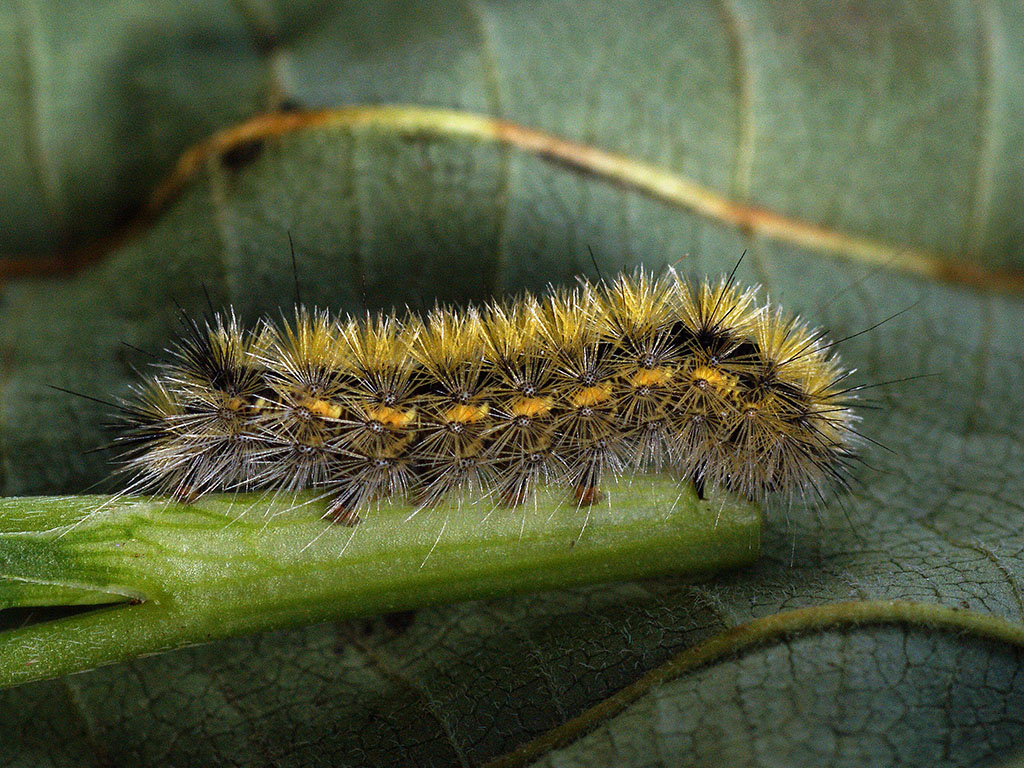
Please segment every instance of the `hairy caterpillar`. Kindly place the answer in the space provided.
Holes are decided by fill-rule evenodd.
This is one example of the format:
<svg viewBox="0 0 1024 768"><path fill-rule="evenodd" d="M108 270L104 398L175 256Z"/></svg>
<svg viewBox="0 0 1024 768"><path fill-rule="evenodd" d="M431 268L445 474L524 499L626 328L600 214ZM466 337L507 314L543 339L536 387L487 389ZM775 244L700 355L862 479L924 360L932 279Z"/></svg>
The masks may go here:
<svg viewBox="0 0 1024 768"><path fill-rule="evenodd" d="M737 287L730 278L715 282L686 280L670 269L658 277L642 270L607 282L582 282L575 288L464 309L437 308L423 316L368 315L358 319L297 306L293 318L244 330L229 310L201 323L185 317L185 331L169 359L123 403L129 492L163 492L185 501L213 491L316 488L330 497L329 516L348 523L372 500L405 494L417 506L430 505L453 493L477 494L506 505L522 504L540 483L559 483L571 488L579 506L599 499L601 477L628 471L670 471L703 487L721 487L757 500L771 494L819 494L826 484L846 484L857 441L847 377L825 336L781 309L758 302L756 291Z"/></svg>

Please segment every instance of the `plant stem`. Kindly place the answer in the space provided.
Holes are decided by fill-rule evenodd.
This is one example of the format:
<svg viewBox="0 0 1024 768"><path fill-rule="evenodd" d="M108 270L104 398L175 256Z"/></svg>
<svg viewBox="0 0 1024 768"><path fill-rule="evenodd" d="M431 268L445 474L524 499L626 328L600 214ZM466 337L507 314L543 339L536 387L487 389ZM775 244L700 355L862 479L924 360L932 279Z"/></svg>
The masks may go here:
<svg viewBox="0 0 1024 768"><path fill-rule="evenodd" d="M0 500L0 608L117 603L68 617L0 632L0 687L76 672L158 651L246 633L327 620L418 608L434 604L671 573L696 574L751 563L759 552L761 513L756 506L727 495L700 502L691 487L651 477L609 488L609 502L577 510L554 492L542 493L537 502L518 509L497 508L481 503L414 511L406 505L385 504L367 511L358 525L348 528L321 521L324 503L310 496L235 495L207 497L191 507L157 500L84 496Z"/></svg>

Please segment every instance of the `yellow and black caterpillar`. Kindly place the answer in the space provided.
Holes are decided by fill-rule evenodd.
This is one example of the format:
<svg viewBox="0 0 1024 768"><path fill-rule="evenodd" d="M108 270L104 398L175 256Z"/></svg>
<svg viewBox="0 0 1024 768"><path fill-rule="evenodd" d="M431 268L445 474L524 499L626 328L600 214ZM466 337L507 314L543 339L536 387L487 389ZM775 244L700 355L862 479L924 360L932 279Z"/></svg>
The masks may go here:
<svg viewBox="0 0 1024 768"><path fill-rule="evenodd" d="M721 487L758 500L771 493L819 493L828 484L845 485L857 440L847 376L823 334L726 279L716 282L686 280L670 270L658 277L644 271L614 279L467 309L438 308L422 316L367 315L359 319L298 307L291 321L263 321L252 331L241 329L232 312L217 314L203 324L186 317L185 332L170 356L123 406L129 491L163 492L185 501L213 491L316 488L330 497L330 516L348 522L371 500L403 495L416 505L430 505L455 492L476 493L508 506L524 502L540 482L564 483L580 505L594 503L606 473L667 470L704 487Z"/></svg>

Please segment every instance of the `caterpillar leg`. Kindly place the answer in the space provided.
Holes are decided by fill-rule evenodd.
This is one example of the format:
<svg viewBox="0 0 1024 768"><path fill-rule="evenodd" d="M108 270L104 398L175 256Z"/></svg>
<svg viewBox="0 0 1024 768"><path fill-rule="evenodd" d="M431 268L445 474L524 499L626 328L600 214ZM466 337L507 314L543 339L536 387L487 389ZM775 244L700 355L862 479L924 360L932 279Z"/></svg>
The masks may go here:
<svg viewBox="0 0 1024 768"><path fill-rule="evenodd" d="M503 490L501 494L501 505L510 508L515 508L523 505L531 494L531 489L527 486L516 484Z"/></svg>
<svg viewBox="0 0 1024 768"><path fill-rule="evenodd" d="M170 494L173 501L183 505L190 505L195 503L203 494L192 486L177 486Z"/></svg>
<svg viewBox="0 0 1024 768"><path fill-rule="evenodd" d="M353 527L359 524L361 520L356 509L348 504L344 499L339 498L332 501L327 511L324 515L324 519L329 519L332 523L348 527Z"/></svg>
<svg viewBox="0 0 1024 768"><path fill-rule="evenodd" d="M574 495L577 502L577 506L589 506L598 502L603 498L604 494L597 485L576 485L574 488Z"/></svg>
<svg viewBox="0 0 1024 768"><path fill-rule="evenodd" d="M366 503L372 494L368 490L365 486L358 483L344 485L336 491L335 495L331 497L327 510L323 515L323 519L328 519L333 523L348 527L354 527L361 522L358 511L361 506Z"/></svg>
<svg viewBox="0 0 1024 768"><path fill-rule="evenodd" d="M614 472L621 469L621 462L610 441L605 436L591 442L574 459L575 468L570 472L570 478L577 507L590 506L600 501L604 495L600 489L602 477L610 470Z"/></svg>
<svg viewBox="0 0 1024 768"><path fill-rule="evenodd" d="M405 496L412 479L408 463L405 459L370 454L366 455L353 454L339 464L336 481L332 484L335 493L324 516L341 525L353 526L361 522L357 512L375 500Z"/></svg>

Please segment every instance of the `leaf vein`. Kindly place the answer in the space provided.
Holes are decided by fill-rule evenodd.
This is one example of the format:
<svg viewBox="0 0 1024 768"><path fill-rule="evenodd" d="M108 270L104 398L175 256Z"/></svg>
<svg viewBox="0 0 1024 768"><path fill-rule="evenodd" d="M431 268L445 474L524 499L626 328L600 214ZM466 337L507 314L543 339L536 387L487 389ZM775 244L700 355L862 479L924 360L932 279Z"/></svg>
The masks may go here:
<svg viewBox="0 0 1024 768"><path fill-rule="evenodd" d="M755 129L753 110L753 75L747 39L747 26L733 0L720 0L725 31L729 41L729 49L733 67L733 86L735 93L736 140L731 181L732 195L740 201L745 202L749 200L754 153Z"/></svg>
<svg viewBox="0 0 1024 768"><path fill-rule="evenodd" d="M423 704L426 711L437 725L457 757L461 768L469 768L472 764L462 747L458 742L446 719L442 714L440 705L418 681L390 665L384 658L356 636L349 638L353 646L374 669L391 682L415 695Z"/></svg>
<svg viewBox="0 0 1024 768"><path fill-rule="evenodd" d="M998 104L998 71L997 62L1002 46L999 17L992 0L977 0L979 32L979 103L978 160L968 211L968 218L964 246L964 256L979 253L983 246L990 213L994 173L996 141L995 132Z"/></svg>
<svg viewBox="0 0 1024 768"><path fill-rule="evenodd" d="M17 30L16 35L17 59L23 74L21 78L17 78L21 100L24 105L24 129L26 154L43 196L52 225L57 233L62 233L64 228L61 213L60 197L52 172L52 164L48 156L42 134L38 88L26 13L24 5L20 2L15 4Z"/></svg>
<svg viewBox="0 0 1024 768"><path fill-rule="evenodd" d="M95 722L83 699L79 684L70 676L64 676L60 682L69 703L69 708L76 716L82 727L89 745L95 756L97 765L104 766L112 764L99 733Z"/></svg>
<svg viewBox="0 0 1024 768"><path fill-rule="evenodd" d="M664 683L736 655L797 636L838 629L875 625L893 625L932 630L951 631L1024 649L1024 625L995 616L937 604L895 600L873 600L810 606L760 618L732 628L682 652L633 683L587 710L578 717L487 763L485 768L509 768L531 764L539 757L565 745L597 728Z"/></svg>
<svg viewBox="0 0 1024 768"><path fill-rule="evenodd" d="M464 0L464 6L478 36L480 45L480 56L489 111L498 118L504 117L504 108L498 64L484 9L478 0ZM499 168L500 180L497 187L498 193L494 205L496 217L494 231L495 239L492 266L487 277L486 289L492 294L499 294L499 282L504 271L504 264L506 256L506 234L509 212L509 194L511 187L511 161L509 147L502 146L500 150Z"/></svg>

